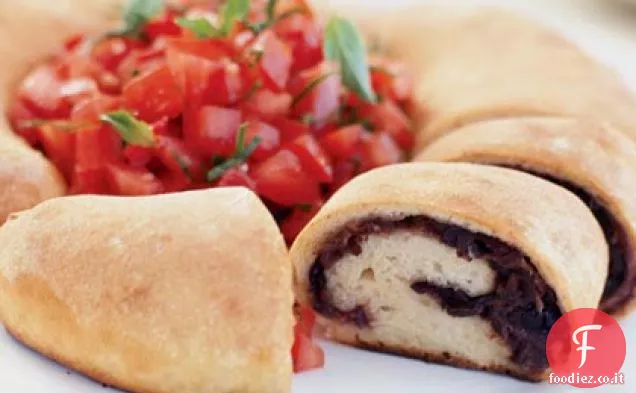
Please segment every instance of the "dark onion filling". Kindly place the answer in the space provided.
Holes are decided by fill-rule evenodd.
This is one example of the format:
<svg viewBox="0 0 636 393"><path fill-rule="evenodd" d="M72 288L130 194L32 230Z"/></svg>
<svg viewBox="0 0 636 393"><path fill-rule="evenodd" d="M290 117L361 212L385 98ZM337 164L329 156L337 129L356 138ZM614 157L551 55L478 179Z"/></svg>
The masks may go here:
<svg viewBox="0 0 636 393"><path fill-rule="evenodd" d="M497 274L495 289L490 293L482 296L472 297L460 290L436 286L423 278L412 283L411 287L416 293L432 295L448 314L459 317L479 316L489 321L494 330L510 348L512 353L511 360L516 364L534 373L539 373L548 367L545 349L548 332L561 314L554 291L545 282L525 255L518 250L495 238L470 231L454 225L441 223L422 216L415 216L396 221L378 218L350 224L328 240L310 270L310 282L313 305L316 311L327 317L356 325L361 328L368 327L372 319L360 304L352 310L340 310L330 302L325 272L346 255L361 255L363 245L371 234L389 234L396 231L408 231L437 239L457 251L457 255L469 262L475 258L486 259Z"/></svg>
<svg viewBox="0 0 636 393"><path fill-rule="evenodd" d="M592 195L580 187L555 177L520 167L511 167L511 169L519 170L544 179L569 190L585 203L591 211L602 229L610 250L610 257L608 275L601 300L600 309L607 313L611 314L618 311L626 305L633 297L633 289L636 285L636 275L634 271L634 254L626 233L622 226L617 221L609 210Z"/></svg>

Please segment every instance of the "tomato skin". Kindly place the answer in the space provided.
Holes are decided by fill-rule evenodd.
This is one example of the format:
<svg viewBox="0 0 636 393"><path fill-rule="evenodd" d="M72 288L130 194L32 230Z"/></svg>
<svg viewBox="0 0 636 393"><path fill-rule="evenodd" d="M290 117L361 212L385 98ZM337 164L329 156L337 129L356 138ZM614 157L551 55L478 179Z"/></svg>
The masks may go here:
<svg viewBox="0 0 636 393"><path fill-rule="evenodd" d="M264 77L266 87L278 93L285 88L289 78L292 61L292 53L288 45L284 42L271 30L267 30L259 35L258 39L252 44L251 50L256 51L263 51L260 57L259 66L261 73Z"/></svg>
<svg viewBox="0 0 636 393"><path fill-rule="evenodd" d="M322 205L321 201L313 203L307 211L300 208L296 207L291 214L280 223L281 230L288 245L292 244L298 235L317 213ZM309 335L311 332L305 332Z"/></svg>
<svg viewBox="0 0 636 393"><path fill-rule="evenodd" d="M336 73L325 77L329 73L334 72L333 68L324 64L303 71L291 80L289 86L289 91L297 100L292 110L295 118L302 118L306 115L310 115L313 121L313 125L318 128L324 126L330 118L337 113L340 103L341 78ZM324 78L308 91L307 88L320 78Z"/></svg>
<svg viewBox="0 0 636 393"><path fill-rule="evenodd" d="M383 102L366 108L362 111L364 116L368 118L371 123L380 131L387 131L395 140L402 149L409 150L413 148L414 142L414 136L411 128L410 121L404 112L393 102L389 100L384 100Z"/></svg>
<svg viewBox="0 0 636 393"><path fill-rule="evenodd" d="M246 171L240 168L232 168L223 174L219 180L217 184L218 187L245 187L252 190L256 190L256 185L254 181L248 174Z"/></svg>
<svg viewBox="0 0 636 393"><path fill-rule="evenodd" d="M38 128L38 139L42 145L45 154L61 172L67 181L71 181L75 159L75 144L76 138L74 133L57 129L49 125L45 125Z"/></svg>
<svg viewBox="0 0 636 393"><path fill-rule="evenodd" d="M181 114L184 108L184 102L182 93L176 83L170 70L167 66L163 66L142 74L128 82L123 89L123 95L124 105L128 108L133 109L138 115L140 119L151 123L163 117L175 117Z"/></svg>
<svg viewBox="0 0 636 393"><path fill-rule="evenodd" d="M309 176L303 168L299 159L292 151L285 149L281 149L276 154L259 164L253 167L250 173L251 177L255 180L258 193L267 199L282 206L293 206L306 203L320 198L320 191L318 183Z"/></svg>
<svg viewBox="0 0 636 393"><path fill-rule="evenodd" d="M305 134L291 142L287 147L298 156L304 169L317 181L321 183L330 183L333 179L333 170L329 158L316 139L311 134Z"/></svg>
<svg viewBox="0 0 636 393"><path fill-rule="evenodd" d="M324 149L330 153L334 157L338 159L346 159L352 156L359 148L362 137L366 132L362 126L355 124L350 126L344 127L327 133L320 138L320 142Z"/></svg>
<svg viewBox="0 0 636 393"><path fill-rule="evenodd" d="M26 105L28 109L35 113L38 117L59 119L67 117L71 109L70 105L62 96L60 90L62 82L53 67L45 65L37 68L27 76L20 86L18 92L18 96Z"/></svg>
<svg viewBox="0 0 636 393"><path fill-rule="evenodd" d="M280 146L280 133L277 129L266 123L258 121L249 121L247 129L245 133L245 145L249 144L257 135L260 139L260 142L252 154L250 158L259 161L271 156Z"/></svg>
<svg viewBox="0 0 636 393"><path fill-rule="evenodd" d="M291 46L293 55L293 62L291 66L291 72L295 73L315 66L323 60L322 39L322 30L318 23L312 19L310 15L304 14L295 14L281 20L275 25L274 29L281 38Z"/></svg>
<svg viewBox="0 0 636 393"><path fill-rule="evenodd" d="M363 171L365 171L379 167L399 163L403 158L403 153L390 134L382 132L374 134L368 138L363 147L363 156L362 165Z"/></svg>
<svg viewBox="0 0 636 393"><path fill-rule="evenodd" d="M253 93L245 103L243 107L246 112L259 117L266 121L277 117L288 117L291 108L292 98L290 94L286 93L276 93L267 89L262 89Z"/></svg>
<svg viewBox="0 0 636 393"><path fill-rule="evenodd" d="M242 119L242 115L239 110L223 108L216 106L206 106L193 113L186 113L184 121L185 125L184 134L186 146L204 156L211 157L218 155L225 157L231 155L234 151L236 135L241 124Z"/></svg>
<svg viewBox="0 0 636 393"><path fill-rule="evenodd" d="M293 140L301 136L310 132L309 126L299 121L293 120L286 117L277 117L268 121L280 131L281 139L282 142L288 142Z"/></svg>
<svg viewBox="0 0 636 393"><path fill-rule="evenodd" d="M318 345L313 342L311 338L304 334L300 330L295 327L295 340L292 347L293 369L294 373L299 373L323 367L325 362L323 350Z"/></svg>
<svg viewBox="0 0 636 393"><path fill-rule="evenodd" d="M163 192L163 187L160 181L150 172L146 170L135 170L122 165L110 164L106 166L105 175L106 181L109 185L111 191L119 195L128 196L136 196L157 194Z"/></svg>

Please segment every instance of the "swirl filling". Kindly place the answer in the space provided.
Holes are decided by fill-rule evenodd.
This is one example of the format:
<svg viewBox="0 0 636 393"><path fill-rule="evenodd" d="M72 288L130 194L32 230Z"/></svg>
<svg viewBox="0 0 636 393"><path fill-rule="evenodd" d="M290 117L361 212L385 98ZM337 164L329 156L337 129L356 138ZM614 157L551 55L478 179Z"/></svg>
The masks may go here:
<svg viewBox="0 0 636 393"><path fill-rule="evenodd" d="M373 327L373 317L362 304L347 310L339 309L334 303L328 288L328 272L347 255L359 256L368 237L379 235L388 236L395 233L408 232L415 235L426 236L454 249L458 257L468 262L478 259L485 260L494 273L494 285L487 293L478 295L450 286L442 286L426 277L417 278L410 283L411 290L418 294L430 296L447 314L457 317L479 316L489 322L493 330L510 349L510 360L523 369L536 375L548 368L545 349L548 331L561 315L554 292L536 270L528 258L519 250L493 237L473 232L455 225L442 223L423 216L412 216L397 221L384 218L376 218L350 224L330 238L325 244L310 270L310 283L313 306L319 313L329 318L356 325L361 329L368 329Z"/></svg>

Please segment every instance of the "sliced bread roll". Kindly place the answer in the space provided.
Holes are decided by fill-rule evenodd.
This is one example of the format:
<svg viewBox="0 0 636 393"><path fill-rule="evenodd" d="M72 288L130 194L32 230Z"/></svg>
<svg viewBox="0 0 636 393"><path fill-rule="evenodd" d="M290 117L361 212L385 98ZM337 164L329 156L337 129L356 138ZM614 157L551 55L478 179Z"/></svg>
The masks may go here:
<svg viewBox="0 0 636 393"><path fill-rule="evenodd" d="M512 170L471 164L411 163L377 169L355 179L339 191L299 236L291 250L300 301L313 307L320 316L319 322L327 336L344 343L459 366L505 373L528 380L541 380L548 370L545 348L548 330L562 314L576 308L597 306L603 290L608 264L608 252L601 228L584 204L570 192L536 177Z"/></svg>
<svg viewBox="0 0 636 393"><path fill-rule="evenodd" d="M229 188L138 198L82 196L53 199L13 217L0 231L0 316L7 330L19 340L47 356L104 383L135 393L270 392L290 392L293 316L292 274L285 243L273 219L259 199L246 189Z"/></svg>
<svg viewBox="0 0 636 393"><path fill-rule="evenodd" d="M636 144L617 130L571 119L553 118L515 118L506 120L486 121L463 127L441 138L427 148L416 160L421 161L462 161L511 167L542 177L568 189L581 198L588 206L604 230L606 240L610 247L610 261L608 275L600 308L606 312L617 315L624 315L636 305Z"/></svg>

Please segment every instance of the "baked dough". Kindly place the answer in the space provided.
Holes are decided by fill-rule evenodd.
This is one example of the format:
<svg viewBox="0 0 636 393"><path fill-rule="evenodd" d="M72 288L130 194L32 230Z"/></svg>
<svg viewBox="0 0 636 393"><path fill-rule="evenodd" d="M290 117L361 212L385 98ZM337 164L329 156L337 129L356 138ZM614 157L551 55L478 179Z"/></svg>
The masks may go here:
<svg viewBox="0 0 636 393"><path fill-rule="evenodd" d="M622 316L635 305L636 267L636 158L636 144L617 130L570 119L556 118L516 118L476 123L451 132L430 145L415 161L456 161L498 165L517 168L549 179L570 189L580 196L594 212L604 229L611 252L610 271L606 288L600 308L609 313Z"/></svg>
<svg viewBox="0 0 636 393"><path fill-rule="evenodd" d="M327 336L344 343L460 366L506 373L530 380L542 379L546 374L545 341L549 328L561 314L577 308L597 307L602 292L608 267L608 250L601 229L586 206L571 193L539 178L513 170L473 164L411 163L376 169L353 180L336 193L298 237L291 250L297 284L297 297L301 303L313 306L321 315L319 322ZM535 330L527 329L516 335L512 333L524 320L542 327ZM495 302L477 314L466 308L465 302L475 304ZM507 318L489 322L490 315L506 309L511 310ZM531 300L521 308L510 306L521 297ZM455 305L443 300L446 296L456 297ZM501 323L513 325L514 329L501 328Z"/></svg>
<svg viewBox="0 0 636 393"><path fill-rule="evenodd" d="M292 273L285 244L274 220L255 194L240 188L225 188L137 198L86 196L57 198L14 216L0 230L0 315L8 331L19 340L47 356L102 382L135 393L236 393L290 392L293 315Z"/></svg>

